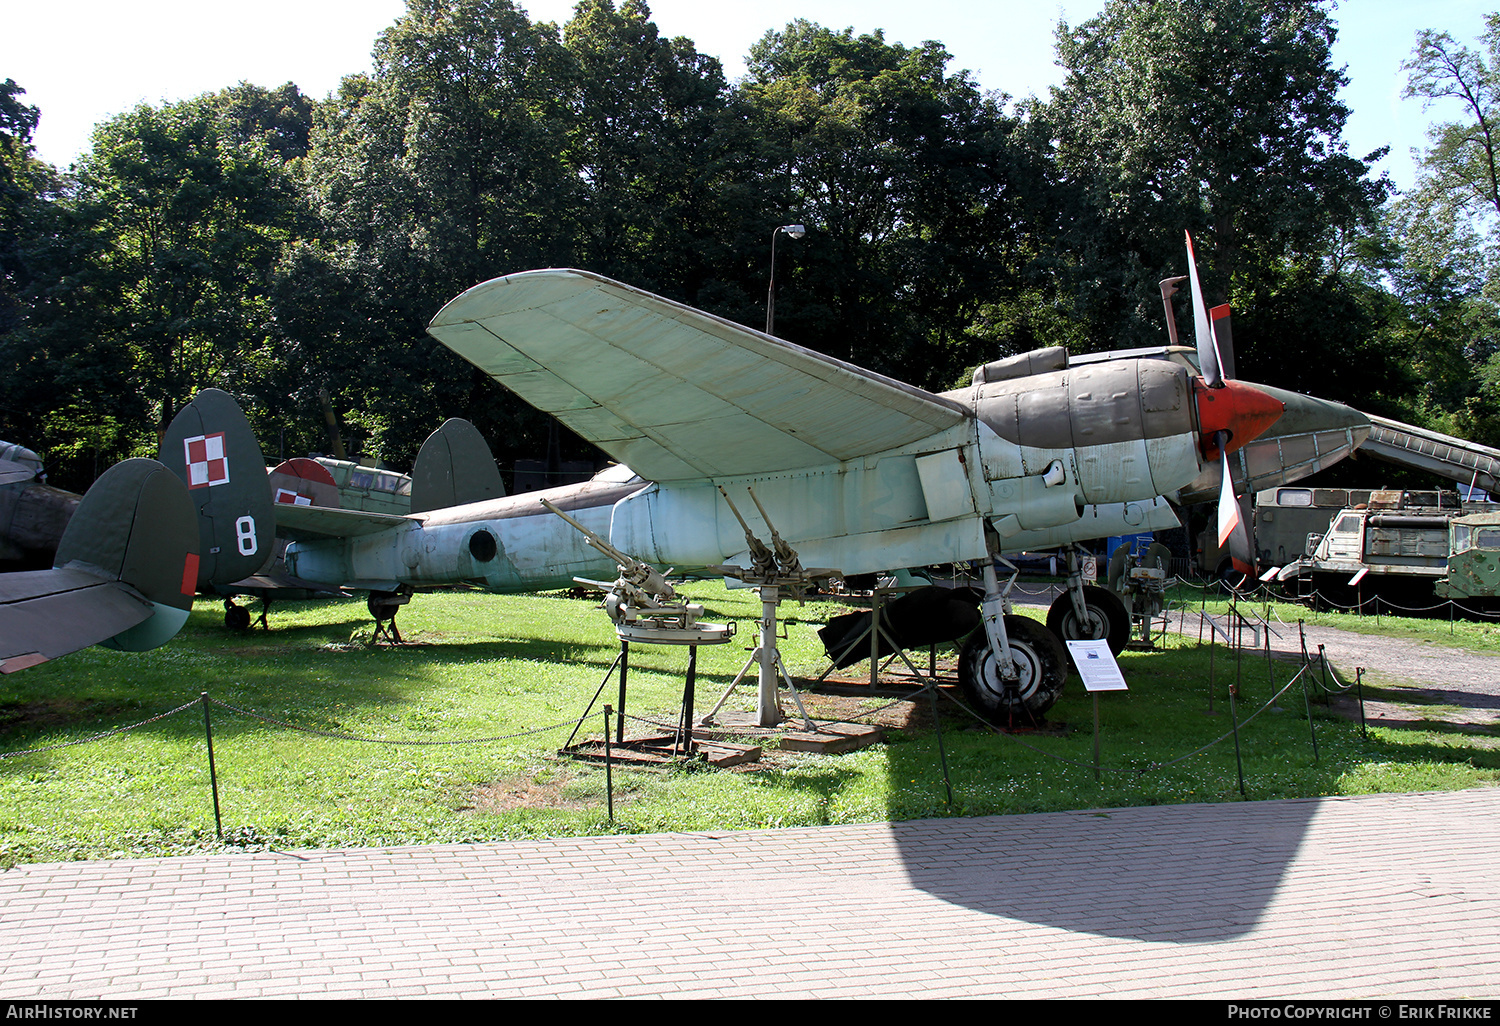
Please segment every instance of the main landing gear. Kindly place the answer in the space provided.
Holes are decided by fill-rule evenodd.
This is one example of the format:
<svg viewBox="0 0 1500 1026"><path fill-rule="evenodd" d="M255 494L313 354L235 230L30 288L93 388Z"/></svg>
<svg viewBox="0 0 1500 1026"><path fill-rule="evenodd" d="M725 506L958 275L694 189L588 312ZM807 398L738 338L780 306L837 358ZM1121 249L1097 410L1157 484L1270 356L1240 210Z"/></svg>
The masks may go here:
<svg viewBox="0 0 1500 1026"><path fill-rule="evenodd" d="M983 629L974 632L963 647L959 664L959 683L974 711L992 722L1006 725L1035 724L1060 697L1068 670L1067 652L1056 636L1043 625L1028 618L1004 613L1008 593L1014 574L1002 588L992 561L986 561L984 568L985 596L981 605Z"/></svg>
<svg viewBox="0 0 1500 1026"><path fill-rule="evenodd" d="M1131 621L1123 602L1109 590L1084 583L1076 547L1066 549L1068 573L1066 590L1050 605L1046 620L1047 628L1061 640L1107 640L1112 653L1118 655L1130 641Z"/></svg>

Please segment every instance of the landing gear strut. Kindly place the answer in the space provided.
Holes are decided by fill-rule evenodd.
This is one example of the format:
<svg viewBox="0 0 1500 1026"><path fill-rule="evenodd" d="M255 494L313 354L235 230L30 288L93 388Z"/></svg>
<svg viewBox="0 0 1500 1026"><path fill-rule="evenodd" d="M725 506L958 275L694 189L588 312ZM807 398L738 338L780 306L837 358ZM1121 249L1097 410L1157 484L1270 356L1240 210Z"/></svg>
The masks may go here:
<svg viewBox="0 0 1500 1026"><path fill-rule="evenodd" d="M1112 653L1118 655L1130 640L1131 624L1130 617L1122 601L1106 589L1084 584L1076 547L1070 547L1066 553L1068 572L1066 590L1058 596L1049 609L1046 621L1048 629L1061 640L1107 640Z"/></svg>
<svg viewBox="0 0 1500 1026"><path fill-rule="evenodd" d="M1049 710L1061 694L1068 667L1066 651L1053 633L1032 619L1003 613L1014 574L1002 588L992 560L984 564L985 596L981 606L984 629L973 633L962 649L959 665L959 682L974 711L995 723L1014 724L1018 717L1033 722Z"/></svg>

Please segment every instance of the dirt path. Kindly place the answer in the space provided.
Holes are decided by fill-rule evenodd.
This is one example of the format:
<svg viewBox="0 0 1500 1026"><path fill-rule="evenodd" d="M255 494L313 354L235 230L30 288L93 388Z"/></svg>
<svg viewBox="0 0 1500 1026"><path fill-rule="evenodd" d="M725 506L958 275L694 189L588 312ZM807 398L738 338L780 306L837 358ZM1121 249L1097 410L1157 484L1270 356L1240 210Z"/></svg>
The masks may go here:
<svg viewBox="0 0 1500 1026"><path fill-rule="evenodd" d="M1491 727L1500 725L1500 656L1478 653L1436 642L1357 633L1320 625L1304 625L1308 652L1316 654L1321 644L1328 659L1345 683L1354 681L1358 667L1366 688L1376 688L1376 694L1365 698L1365 718L1385 726L1430 726ZM1297 626L1275 625L1282 637L1271 636L1272 653L1287 658L1300 658L1301 648ZM1344 703L1351 714L1358 715L1355 698L1351 694Z"/></svg>
<svg viewBox="0 0 1500 1026"><path fill-rule="evenodd" d="M1342 680L1353 683L1357 668L1363 668L1362 678L1367 687L1378 689L1381 697L1366 699L1366 719L1391 726L1440 721L1459 726L1500 727L1500 655L1483 654L1436 642L1357 633L1322 625L1304 624L1307 651L1316 657L1319 644ZM1280 659L1301 659L1302 645L1297 624L1273 623L1271 650ZM1170 627L1191 637L1199 634L1199 613L1173 614ZM1052 596L1045 594L1021 597L1022 603L1046 605ZM1353 697L1346 704L1359 714Z"/></svg>

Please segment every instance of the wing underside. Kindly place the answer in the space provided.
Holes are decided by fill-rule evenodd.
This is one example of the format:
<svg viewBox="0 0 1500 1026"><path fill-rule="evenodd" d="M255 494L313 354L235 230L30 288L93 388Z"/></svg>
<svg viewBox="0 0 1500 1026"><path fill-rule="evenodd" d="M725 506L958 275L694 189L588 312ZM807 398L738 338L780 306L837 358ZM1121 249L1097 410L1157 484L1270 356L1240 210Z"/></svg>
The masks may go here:
<svg viewBox="0 0 1500 1026"><path fill-rule="evenodd" d="M645 478L657 481L772 473L842 462L916 441L962 422L969 413L958 403L688 307L586 272L550 268L490 280L463 293L440 311L428 329L439 341Z"/></svg>

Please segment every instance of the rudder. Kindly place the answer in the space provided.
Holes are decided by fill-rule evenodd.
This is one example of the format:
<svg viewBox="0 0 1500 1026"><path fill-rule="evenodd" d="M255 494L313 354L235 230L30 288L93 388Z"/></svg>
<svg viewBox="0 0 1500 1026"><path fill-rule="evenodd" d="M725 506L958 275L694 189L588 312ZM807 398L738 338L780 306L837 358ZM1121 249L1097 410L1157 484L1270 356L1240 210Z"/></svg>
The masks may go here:
<svg viewBox="0 0 1500 1026"><path fill-rule="evenodd" d="M419 451L412 471L411 512L416 513L471 503L505 496L505 491L492 453L479 431L468 421L451 417L427 438Z"/></svg>

